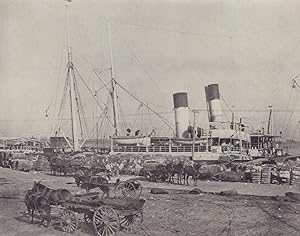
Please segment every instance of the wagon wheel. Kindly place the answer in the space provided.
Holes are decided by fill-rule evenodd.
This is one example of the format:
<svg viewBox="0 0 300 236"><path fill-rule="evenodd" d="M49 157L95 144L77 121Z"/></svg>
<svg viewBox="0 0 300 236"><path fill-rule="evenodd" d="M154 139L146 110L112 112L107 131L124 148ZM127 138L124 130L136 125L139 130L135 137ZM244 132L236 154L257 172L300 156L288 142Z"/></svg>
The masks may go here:
<svg viewBox="0 0 300 236"><path fill-rule="evenodd" d="M134 198L139 198L141 196L142 192L142 186L139 181L135 180L129 180L125 182L130 183L134 185L136 193L135 194Z"/></svg>
<svg viewBox="0 0 300 236"><path fill-rule="evenodd" d="M137 197L135 198L139 198L141 196L142 192L142 186L139 181L136 180L135 182L138 183L138 187L136 189L137 193Z"/></svg>
<svg viewBox="0 0 300 236"><path fill-rule="evenodd" d="M84 176L84 171L80 169L75 172L75 176Z"/></svg>
<svg viewBox="0 0 300 236"><path fill-rule="evenodd" d="M84 219L87 224L92 224L93 220L93 213L91 212L88 212L84 213Z"/></svg>
<svg viewBox="0 0 300 236"><path fill-rule="evenodd" d="M130 198L135 198L136 196L136 190L134 184L133 184L130 182L125 182L121 183L116 187L115 192L116 198L123 198L121 197Z"/></svg>
<svg viewBox="0 0 300 236"><path fill-rule="evenodd" d="M98 236L107 236L112 235L118 232L119 232L120 224L119 217L115 210L108 206L101 206L94 212L93 219L93 224L95 232Z"/></svg>
<svg viewBox="0 0 300 236"><path fill-rule="evenodd" d="M74 212L73 212L69 210L65 210L61 213L60 222L61 227L64 232L73 233L75 232L78 225L78 222Z"/></svg>
<svg viewBox="0 0 300 236"><path fill-rule="evenodd" d="M122 228L123 231L130 233L134 233L138 232L141 228L143 221L143 213L141 212L138 213L124 216L122 216L120 220L120 224Z"/></svg>
<svg viewBox="0 0 300 236"><path fill-rule="evenodd" d="M114 190L115 196L115 198L119 198L118 199L122 197L122 185L120 184L116 186Z"/></svg>
<svg viewBox="0 0 300 236"><path fill-rule="evenodd" d="M129 198L137 198L137 192L135 187L133 183L131 182L124 182L122 189L122 193L124 197Z"/></svg>

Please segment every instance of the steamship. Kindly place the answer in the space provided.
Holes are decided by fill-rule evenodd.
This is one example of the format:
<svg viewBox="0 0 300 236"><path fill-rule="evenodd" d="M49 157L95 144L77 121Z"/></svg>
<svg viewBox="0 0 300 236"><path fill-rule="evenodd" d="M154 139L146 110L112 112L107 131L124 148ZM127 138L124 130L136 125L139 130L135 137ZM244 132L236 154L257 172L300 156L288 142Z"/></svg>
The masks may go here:
<svg viewBox="0 0 300 236"><path fill-rule="evenodd" d="M205 161L216 161L227 158L243 160L250 160L251 156L249 155L250 143L250 135L245 131L242 123L224 122L224 115L222 110L218 84L209 84L205 89L206 100L208 111L209 129L195 128L195 124L191 125L190 116L190 110L188 103L188 96L186 92L181 92L173 94L174 109L176 133L175 137L136 137L136 139L123 137L111 137L111 154L117 154L125 153L132 154L149 154L157 155L157 154L177 156L185 156L190 157L194 160Z"/></svg>
<svg viewBox="0 0 300 236"><path fill-rule="evenodd" d="M150 110L153 111L147 104L138 99L129 92L115 78L114 71L112 47L110 36L110 21L107 22L110 56L110 68L109 68L111 79L103 88L107 89L111 97L112 107L112 120L108 117L107 110L101 106L95 95L91 95L102 112L103 118L107 119L108 123L113 129L113 134L111 137L110 154L117 154L121 153L134 154L157 155L157 154L177 156L185 156L190 157L194 160L213 161L217 161L223 158L232 158L242 160L247 160L252 159L248 152L251 147L251 138L248 132L246 132L241 121L239 123L231 122L224 122L224 115L222 109L218 84L211 84L205 87L205 91L209 124L207 129L199 128L195 128L195 122L191 122L190 115L191 110L188 104L188 96L186 92L181 92L173 94L174 111L176 132L174 137L160 137L149 135L128 135L122 136L120 130L120 126L116 87L117 86ZM64 107L64 103L66 94L70 94L71 128L72 137L69 140L61 128L62 124L57 124L56 138L63 140L74 153L82 150L91 132L84 131L85 122L83 121L84 113L80 98L76 75L77 73L82 81L82 79L73 62L72 55L72 49L69 38L69 34L67 32L68 49L68 57L66 83L60 108ZM66 14L67 31L68 32L68 14ZM96 128L98 133L98 123L93 129ZM111 84L111 88L106 85ZM46 116L50 119L46 111ZM57 137L57 135L62 135L62 137ZM97 147L98 145L98 135L97 137ZM99 75L94 71L97 77ZM82 142L80 143L80 134ZM65 92L69 89L69 93ZM92 89L88 88L89 92ZM61 115L61 110L58 114ZM66 13L68 12L66 7Z"/></svg>

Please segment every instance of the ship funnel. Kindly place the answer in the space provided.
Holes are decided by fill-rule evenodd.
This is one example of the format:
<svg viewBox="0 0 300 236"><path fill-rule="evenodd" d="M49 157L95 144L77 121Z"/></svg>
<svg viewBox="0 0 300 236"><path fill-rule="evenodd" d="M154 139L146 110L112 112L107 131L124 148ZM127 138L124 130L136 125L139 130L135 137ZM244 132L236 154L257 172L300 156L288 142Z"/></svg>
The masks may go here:
<svg viewBox="0 0 300 236"><path fill-rule="evenodd" d="M189 111L187 93L185 92L179 92L181 93L177 93L173 94L174 110L175 115L176 135L177 138L188 138L189 136L188 128L189 126Z"/></svg>
<svg viewBox="0 0 300 236"><path fill-rule="evenodd" d="M223 113L222 111L220 97L219 88L218 84L211 84L207 86L206 85L205 90L206 98L208 109L209 122L222 122L223 120Z"/></svg>

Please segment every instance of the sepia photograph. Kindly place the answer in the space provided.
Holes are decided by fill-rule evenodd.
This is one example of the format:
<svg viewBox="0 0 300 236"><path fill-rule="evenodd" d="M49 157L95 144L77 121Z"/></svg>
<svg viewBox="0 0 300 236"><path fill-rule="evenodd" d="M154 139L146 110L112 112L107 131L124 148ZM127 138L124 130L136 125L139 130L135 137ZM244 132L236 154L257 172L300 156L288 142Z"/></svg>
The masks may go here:
<svg viewBox="0 0 300 236"><path fill-rule="evenodd" d="M91 0L0 0L0 236L131 236L300 236L300 2L296 0Z"/></svg>

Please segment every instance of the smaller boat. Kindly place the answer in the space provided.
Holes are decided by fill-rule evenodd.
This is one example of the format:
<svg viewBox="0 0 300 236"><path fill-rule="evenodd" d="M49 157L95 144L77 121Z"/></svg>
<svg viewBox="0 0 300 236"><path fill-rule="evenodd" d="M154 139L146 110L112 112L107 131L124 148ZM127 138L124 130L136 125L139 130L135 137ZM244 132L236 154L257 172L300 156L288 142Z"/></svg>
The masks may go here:
<svg viewBox="0 0 300 236"><path fill-rule="evenodd" d="M173 138L171 139L173 143L181 145L193 145L193 138ZM206 138L205 140L203 139L198 139L198 138L194 140L194 144L197 145L206 145Z"/></svg>
<svg viewBox="0 0 300 236"><path fill-rule="evenodd" d="M151 137L149 136L114 136L113 138L113 142L114 144L123 145L150 145L151 142L150 141Z"/></svg>

